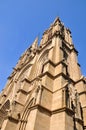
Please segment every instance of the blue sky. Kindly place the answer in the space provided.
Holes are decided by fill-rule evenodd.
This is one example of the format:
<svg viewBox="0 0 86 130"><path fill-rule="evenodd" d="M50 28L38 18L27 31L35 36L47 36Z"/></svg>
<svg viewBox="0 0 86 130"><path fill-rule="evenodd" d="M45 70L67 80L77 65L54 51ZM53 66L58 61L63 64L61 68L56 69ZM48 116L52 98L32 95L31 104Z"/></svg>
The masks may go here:
<svg viewBox="0 0 86 130"><path fill-rule="evenodd" d="M12 69L16 64L20 56L24 51L26 49L29 47L37 35L41 38L42 32L46 29L47 29L57 16L59 16L62 21L65 25L67 27L69 27L72 32L73 41L76 48L79 51L78 60L81 66L82 73L86 76L86 60L85 62L86 56L86 0L38 0L0 0L0 91L1 91L3 87L4 87L8 77L12 71Z"/></svg>

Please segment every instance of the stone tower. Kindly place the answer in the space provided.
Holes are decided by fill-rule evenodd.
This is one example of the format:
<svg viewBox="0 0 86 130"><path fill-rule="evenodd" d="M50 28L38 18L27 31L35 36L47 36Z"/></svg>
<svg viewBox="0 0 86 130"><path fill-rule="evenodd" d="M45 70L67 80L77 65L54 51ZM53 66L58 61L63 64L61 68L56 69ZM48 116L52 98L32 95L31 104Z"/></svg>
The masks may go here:
<svg viewBox="0 0 86 130"><path fill-rule="evenodd" d="M38 45L38 38L36 38L31 47L26 50L20 58L17 64L12 73L8 78L8 81L5 88L1 93L0 98L0 126L1 130L86 130L86 78L82 75L80 70L80 66L77 60L77 57L78 53L73 44L70 30L69 29L64 27L63 23L61 22L59 18L56 18L49 28L49 29L44 32L39 46Z"/></svg>

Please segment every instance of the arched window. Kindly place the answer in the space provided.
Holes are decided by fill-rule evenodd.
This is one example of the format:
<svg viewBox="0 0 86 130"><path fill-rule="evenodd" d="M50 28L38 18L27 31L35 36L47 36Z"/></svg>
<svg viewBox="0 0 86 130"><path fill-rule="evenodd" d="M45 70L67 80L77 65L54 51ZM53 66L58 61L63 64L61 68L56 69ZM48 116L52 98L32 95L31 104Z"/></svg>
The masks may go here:
<svg viewBox="0 0 86 130"><path fill-rule="evenodd" d="M1 127L3 122L6 117L7 117L9 109L10 109L10 101L8 99L2 107L1 106L0 113L0 129Z"/></svg>
<svg viewBox="0 0 86 130"><path fill-rule="evenodd" d="M31 80L35 79L37 77L43 73L43 68L45 63L48 59L48 52L50 51L47 50L41 54L36 61L33 66L31 70L30 77Z"/></svg>
<svg viewBox="0 0 86 130"><path fill-rule="evenodd" d="M41 74L42 72L43 74L44 65L47 61L48 59L48 51L45 51L41 56L38 61L37 74L37 76Z"/></svg>

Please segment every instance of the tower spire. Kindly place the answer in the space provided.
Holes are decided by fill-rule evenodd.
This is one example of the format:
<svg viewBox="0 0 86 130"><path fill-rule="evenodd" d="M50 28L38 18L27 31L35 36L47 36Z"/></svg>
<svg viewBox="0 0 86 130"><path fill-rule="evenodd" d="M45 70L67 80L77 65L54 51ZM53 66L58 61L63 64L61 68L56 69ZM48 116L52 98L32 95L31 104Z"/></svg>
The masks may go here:
<svg viewBox="0 0 86 130"><path fill-rule="evenodd" d="M69 29L65 28L59 18L56 18L52 25L44 33L42 39L40 43L40 46L38 46L38 37L36 37L31 47L27 49L23 55L21 57L15 69L15 70L6 86L6 87L0 97L0 129L3 130L58 130L86 130L86 78L82 76L79 64L78 63L77 56L77 52L72 43L71 38L72 40L71 34Z"/></svg>

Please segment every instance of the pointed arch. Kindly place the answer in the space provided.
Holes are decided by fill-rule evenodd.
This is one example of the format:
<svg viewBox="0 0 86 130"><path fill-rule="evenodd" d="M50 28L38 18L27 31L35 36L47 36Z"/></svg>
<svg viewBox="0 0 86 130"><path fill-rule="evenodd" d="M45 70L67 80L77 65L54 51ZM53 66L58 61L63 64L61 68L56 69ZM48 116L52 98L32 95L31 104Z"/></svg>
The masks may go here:
<svg viewBox="0 0 86 130"><path fill-rule="evenodd" d="M28 70L29 72L30 67L34 64L29 64L27 65L23 68L22 69L20 72L19 76L17 77L18 79Z"/></svg>
<svg viewBox="0 0 86 130"><path fill-rule="evenodd" d="M30 107L33 105L34 99L33 97L26 106L24 110L22 115L21 120L19 127L19 130L25 130L27 122L28 117L30 113Z"/></svg>

